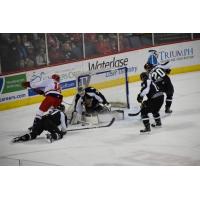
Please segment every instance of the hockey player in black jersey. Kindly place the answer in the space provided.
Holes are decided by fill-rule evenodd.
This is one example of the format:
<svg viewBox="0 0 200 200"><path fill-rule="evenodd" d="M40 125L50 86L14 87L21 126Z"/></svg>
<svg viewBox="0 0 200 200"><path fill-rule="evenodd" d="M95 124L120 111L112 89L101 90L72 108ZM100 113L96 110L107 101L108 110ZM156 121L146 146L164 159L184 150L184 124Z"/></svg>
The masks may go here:
<svg viewBox="0 0 200 200"><path fill-rule="evenodd" d="M160 90L166 94L166 98L165 111L167 113L172 113L171 106L174 92L174 88L170 78L167 74L171 73L170 72L170 69L168 68L159 67L159 64L158 66L154 66L151 64L146 63L144 66L145 70L148 72L149 76L150 79L158 86Z"/></svg>
<svg viewBox="0 0 200 200"><path fill-rule="evenodd" d="M75 124L78 122L76 121L81 121L83 111L85 112L83 113L89 114L102 112L106 110L106 111L110 111L111 107L111 106L103 94L96 89L92 87L88 87L84 88L85 87L80 87L78 88L78 92L76 95L75 99L74 110L72 114L72 117L70 121L71 124Z"/></svg>
<svg viewBox="0 0 200 200"><path fill-rule="evenodd" d="M144 72L140 74L140 79L142 80L141 87L142 87L140 92L137 97L137 100L140 104L141 102L141 116L145 129L139 131L142 132L149 132L151 131L150 124L149 120L148 113L152 113L155 120L155 124L152 124L153 127L157 127L161 126L161 121L159 111L162 106L164 100L164 96L162 92L159 90L155 83L151 81L148 77L148 73ZM143 101L143 99L146 95L147 98L148 99Z"/></svg>
<svg viewBox="0 0 200 200"><path fill-rule="evenodd" d="M22 136L17 137L12 140L13 143L18 142L22 142L35 139L45 130L49 132L51 134L47 134L47 140L48 138L51 142L54 140L62 139L63 137L63 135L65 135L67 131L67 116L64 114L65 106L61 104L61 105L49 112L48 114L43 116L41 120L37 125L32 128L30 128L31 132L26 134ZM60 126L61 126L61 130L57 127Z"/></svg>

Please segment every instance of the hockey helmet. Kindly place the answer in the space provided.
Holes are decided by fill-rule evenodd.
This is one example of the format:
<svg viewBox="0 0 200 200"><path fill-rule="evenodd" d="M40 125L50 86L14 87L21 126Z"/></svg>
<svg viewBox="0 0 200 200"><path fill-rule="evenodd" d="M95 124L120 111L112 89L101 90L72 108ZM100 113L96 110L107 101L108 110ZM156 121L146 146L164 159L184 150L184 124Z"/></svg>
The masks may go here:
<svg viewBox="0 0 200 200"><path fill-rule="evenodd" d="M56 108L59 110L64 112L65 110L65 106L62 104L61 104Z"/></svg>
<svg viewBox="0 0 200 200"><path fill-rule="evenodd" d="M60 82L60 76L57 74L53 74L52 77L52 79L57 80L55 81Z"/></svg>
<svg viewBox="0 0 200 200"><path fill-rule="evenodd" d="M149 72L150 70L151 72L151 69L155 66L149 63L147 63L144 65L144 69Z"/></svg>
<svg viewBox="0 0 200 200"><path fill-rule="evenodd" d="M143 81L147 80L148 79L148 75L147 72L142 72L140 75L140 79Z"/></svg>

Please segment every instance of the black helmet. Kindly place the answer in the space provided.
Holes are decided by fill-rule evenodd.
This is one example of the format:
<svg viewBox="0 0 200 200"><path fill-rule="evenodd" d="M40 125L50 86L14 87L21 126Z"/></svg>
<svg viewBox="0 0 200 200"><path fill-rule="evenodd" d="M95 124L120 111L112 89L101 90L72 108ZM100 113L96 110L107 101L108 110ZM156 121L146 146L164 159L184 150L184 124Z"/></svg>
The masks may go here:
<svg viewBox="0 0 200 200"><path fill-rule="evenodd" d="M62 104L61 104L56 108L59 110L64 112L65 110L65 106Z"/></svg>
<svg viewBox="0 0 200 200"><path fill-rule="evenodd" d="M140 75L140 79L143 81L147 80L148 79L148 75L147 72L142 72Z"/></svg>
<svg viewBox="0 0 200 200"><path fill-rule="evenodd" d="M144 69L147 71L149 71L155 66L149 63L147 63L144 65Z"/></svg>

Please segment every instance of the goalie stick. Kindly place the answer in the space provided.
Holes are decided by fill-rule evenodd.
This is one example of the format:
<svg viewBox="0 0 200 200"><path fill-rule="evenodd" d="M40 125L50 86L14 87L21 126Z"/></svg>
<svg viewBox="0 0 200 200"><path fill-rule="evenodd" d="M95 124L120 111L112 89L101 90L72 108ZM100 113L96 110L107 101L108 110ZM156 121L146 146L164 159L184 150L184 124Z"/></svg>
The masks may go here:
<svg viewBox="0 0 200 200"><path fill-rule="evenodd" d="M87 127L80 128L74 129L69 129L66 131L73 131L82 130L91 129L100 128L109 127L114 123L115 119L116 118L112 118L110 122L108 124L104 125L97 126Z"/></svg>
<svg viewBox="0 0 200 200"><path fill-rule="evenodd" d="M135 116L140 115L138 114L142 111L141 110L136 113L128 113L128 116Z"/></svg>

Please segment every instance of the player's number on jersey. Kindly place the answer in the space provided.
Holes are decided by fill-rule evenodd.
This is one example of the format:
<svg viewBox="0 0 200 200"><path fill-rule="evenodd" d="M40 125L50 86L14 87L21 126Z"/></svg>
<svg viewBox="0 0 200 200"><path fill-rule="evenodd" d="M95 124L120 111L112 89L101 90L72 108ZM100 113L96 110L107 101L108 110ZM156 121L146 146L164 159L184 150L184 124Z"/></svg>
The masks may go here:
<svg viewBox="0 0 200 200"><path fill-rule="evenodd" d="M164 77L165 75L165 73L162 69L158 68L152 73L152 77L155 81L160 79Z"/></svg>
<svg viewBox="0 0 200 200"><path fill-rule="evenodd" d="M54 89L57 91L61 90L60 89L60 84L59 84L56 82L54 82L55 86Z"/></svg>

